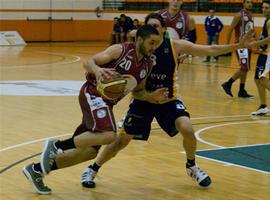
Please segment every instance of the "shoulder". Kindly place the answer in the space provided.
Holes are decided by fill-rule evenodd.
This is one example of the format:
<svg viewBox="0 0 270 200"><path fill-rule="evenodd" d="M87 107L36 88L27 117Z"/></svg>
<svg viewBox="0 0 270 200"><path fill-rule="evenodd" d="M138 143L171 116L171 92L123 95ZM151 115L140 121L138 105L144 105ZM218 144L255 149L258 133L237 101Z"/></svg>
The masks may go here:
<svg viewBox="0 0 270 200"><path fill-rule="evenodd" d="M119 58L121 54L124 49L124 45L120 44L117 44L113 45L107 48L105 51L107 53L113 58L115 59Z"/></svg>

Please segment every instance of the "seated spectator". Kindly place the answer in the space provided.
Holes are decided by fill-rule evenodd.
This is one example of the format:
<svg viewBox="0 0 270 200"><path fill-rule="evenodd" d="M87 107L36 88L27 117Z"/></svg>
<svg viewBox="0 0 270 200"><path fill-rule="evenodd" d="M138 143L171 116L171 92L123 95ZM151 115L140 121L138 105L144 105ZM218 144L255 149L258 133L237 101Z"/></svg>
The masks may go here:
<svg viewBox="0 0 270 200"><path fill-rule="evenodd" d="M133 26L132 30L136 30L140 28L141 26L141 25L138 19L134 19L133 22ZM133 37L130 33L129 31L127 35L127 40L130 41L135 41L135 37Z"/></svg>
<svg viewBox="0 0 270 200"><path fill-rule="evenodd" d="M129 17L124 14L122 14L121 13L119 22L121 30L120 35L120 42L128 41L127 40L127 36L128 32L132 30L133 28L133 20Z"/></svg>
<svg viewBox="0 0 270 200"><path fill-rule="evenodd" d="M120 36L121 28L119 22L119 18L117 17L115 17L113 23L113 30L111 34L110 45L114 44L118 44L120 41Z"/></svg>

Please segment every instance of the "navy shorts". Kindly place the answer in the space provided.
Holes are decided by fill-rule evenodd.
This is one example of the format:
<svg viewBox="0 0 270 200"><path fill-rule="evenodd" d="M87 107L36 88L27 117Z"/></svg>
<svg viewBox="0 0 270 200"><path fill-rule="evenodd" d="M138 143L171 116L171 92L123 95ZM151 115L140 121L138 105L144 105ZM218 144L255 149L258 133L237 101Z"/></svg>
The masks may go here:
<svg viewBox="0 0 270 200"><path fill-rule="evenodd" d="M258 79L259 79L259 77L264 71L266 66L267 56L268 55L260 54L257 60L256 68L255 73L255 77L253 78Z"/></svg>
<svg viewBox="0 0 270 200"><path fill-rule="evenodd" d="M172 137L176 135L178 131L175 126L175 121L178 117L185 116L190 117L189 113L184 109L186 109L183 103L179 100L170 101L170 102L162 104L154 104L144 101L137 100L133 100L129 107L127 114L124 121L124 129L127 134L134 135L134 139L147 140L149 137L151 129L151 123L155 117L160 126L168 135Z"/></svg>

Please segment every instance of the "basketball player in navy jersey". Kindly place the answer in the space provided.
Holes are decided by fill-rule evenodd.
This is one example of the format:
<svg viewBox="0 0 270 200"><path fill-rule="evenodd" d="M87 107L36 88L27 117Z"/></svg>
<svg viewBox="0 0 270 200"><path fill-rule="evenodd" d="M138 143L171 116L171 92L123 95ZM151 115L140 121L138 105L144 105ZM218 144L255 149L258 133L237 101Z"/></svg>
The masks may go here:
<svg viewBox="0 0 270 200"><path fill-rule="evenodd" d="M128 76L127 82L126 94L145 85L143 82L151 70L153 64L150 57L156 48L160 40L159 33L152 25L145 25L138 29L135 43L126 43L114 45L88 59L84 64L84 68L88 72L86 76L87 80L80 90L79 101L83 115L82 123L78 127L72 137L68 139L60 141L54 140L48 140L45 144L41 157L41 163L31 164L23 168L23 172L32 184L35 190L40 194L47 194L51 193L51 189L44 185L42 178L44 174L49 174L51 170L55 170L65 167L74 165L89 159L89 157L84 157L81 151L91 155L96 154L100 146L111 143L116 138L116 127L112 109L115 102L102 98L97 91L96 86L98 81L110 78L115 71L125 76ZM59 153L60 150L65 153ZM75 154L79 152L81 154Z"/></svg>
<svg viewBox="0 0 270 200"><path fill-rule="evenodd" d="M240 98L254 98L254 96L247 93L245 89L245 84L247 76L247 74L250 69L251 54L251 50L246 48L242 48L244 49L238 49L236 52L237 57L239 61L240 67L240 69L236 71L230 79L222 84L222 86L226 94L232 97L233 97L233 95L231 91L232 84L238 79L240 79L240 86L238 94L239 99ZM251 11L253 7L253 1L251 0L244 0L243 5L243 9L235 15L231 24L229 27L227 34L227 45L228 43L229 45L233 30L235 31L235 42L238 42L240 37L244 34L254 29L254 24L253 17Z"/></svg>
<svg viewBox="0 0 270 200"><path fill-rule="evenodd" d="M161 42L159 46L152 57L154 65L152 70L146 81L145 89L140 91L133 92L134 99L131 103L119 134L114 142L106 146L102 152L98 156L94 164L89 166L83 173L82 178L82 186L90 188L95 187L94 179L99 169L102 165L113 157L122 149L127 146L132 139L148 140L150 134L151 124L155 117L160 126L169 136L174 137L179 131L183 136L183 146L186 152L187 161L186 166L187 174L202 187L207 187L211 184L211 180L209 176L199 168L195 161L196 141L192 124L185 106L177 91L177 86L175 82L177 74L177 62L176 55L185 53L197 56L218 55L235 50L244 46L242 40L240 44L210 46L202 45L197 45L185 40L174 40L164 37L164 33L166 29L164 20L158 13L151 13L146 18L145 23L156 27L160 34Z"/></svg>
<svg viewBox="0 0 270 200"><path fill-rule="evenodd" d="M270 62L269 64L270 57L269 59L270 50L269 52L270 46L270 0L264 0L262 6L262 10L265 17L266 18L264 23L262 32L261 37L261 42L257 42L257 44L261 44L260 49L260 53L257 61L255 73L255 81L257 88L259 96L260 101L260 105L258 109L250 114L254 116L258 115L262 115L261 116L269 114L270 112L269 108L267 106L266 90L267 88L270 92ZM268 52L268 57L267 55Z"/></svg>

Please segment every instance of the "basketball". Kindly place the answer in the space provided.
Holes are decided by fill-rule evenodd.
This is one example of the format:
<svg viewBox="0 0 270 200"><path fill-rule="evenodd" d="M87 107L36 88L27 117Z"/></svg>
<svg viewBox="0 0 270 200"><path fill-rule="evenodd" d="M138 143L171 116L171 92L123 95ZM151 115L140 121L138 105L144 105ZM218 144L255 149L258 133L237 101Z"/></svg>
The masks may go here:
<svg viewBox="0 0 270 200"><path fill-rule="evenodd" d="M127 80L120 74L116 72L111 76L111 78L103 80L97 84L97 90L102 97L109 100L116 100L123 96L126 88Z"/></svg>

